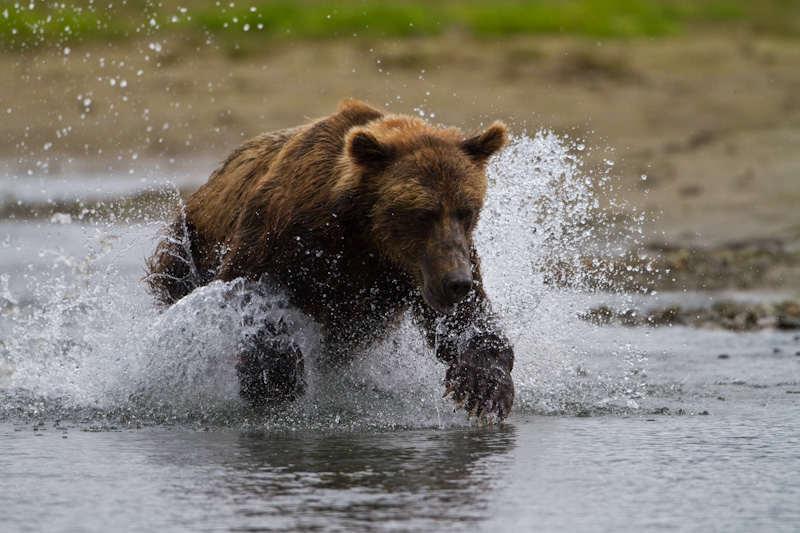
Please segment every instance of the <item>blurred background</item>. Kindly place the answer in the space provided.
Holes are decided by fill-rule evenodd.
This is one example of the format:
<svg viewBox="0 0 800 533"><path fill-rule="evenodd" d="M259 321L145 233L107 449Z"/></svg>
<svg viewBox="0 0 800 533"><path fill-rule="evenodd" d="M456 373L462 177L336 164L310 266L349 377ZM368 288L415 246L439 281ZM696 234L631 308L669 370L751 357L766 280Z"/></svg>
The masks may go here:
<svg viewBox="0 0 800 533"><path fill-rule="evenodd" d="M341 99L354 96L394 112L409 113L471 132L496 119L504 120L518 136L548 129L585 147L580 156L588 168L612 165L610 192L623 199L605 217L644 216L642 243L690 281L704 265L713 262L718 285L797 287L800 191L800 0L579 0L499 1L257 0L83 0L62 2L8 1L0 9L0 169L0 217L47 216L47 205L32 209L16 200L13 183L76 174L108 177L172 175L185 194L197 187L236 144L261 132L289 127L332 112ZM70 213L71 205L58 205L57 211Z"/></svg>

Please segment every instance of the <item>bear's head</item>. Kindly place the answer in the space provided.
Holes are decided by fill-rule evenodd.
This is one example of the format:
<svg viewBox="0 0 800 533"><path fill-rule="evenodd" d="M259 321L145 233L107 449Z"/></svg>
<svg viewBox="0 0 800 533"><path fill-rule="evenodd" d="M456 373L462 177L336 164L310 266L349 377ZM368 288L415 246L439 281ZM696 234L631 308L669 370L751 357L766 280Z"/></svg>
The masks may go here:
<svg viewBox="0 0 800 533"><path fill-rule="evenodd" d="M473 266L472 261L473 235L487 190L486 165L489 158L500 150L507 141L507 128L501 123L495 122L482 134L467 139L457 129L433 127L418 119L395 115L389 115L366 125L352 129L347 133L344 163L348 167L346 187L348 195L366 218L371 239L383 253L415 279L425 300L432 309L442 314L451 314L473 287Z"/></svg>

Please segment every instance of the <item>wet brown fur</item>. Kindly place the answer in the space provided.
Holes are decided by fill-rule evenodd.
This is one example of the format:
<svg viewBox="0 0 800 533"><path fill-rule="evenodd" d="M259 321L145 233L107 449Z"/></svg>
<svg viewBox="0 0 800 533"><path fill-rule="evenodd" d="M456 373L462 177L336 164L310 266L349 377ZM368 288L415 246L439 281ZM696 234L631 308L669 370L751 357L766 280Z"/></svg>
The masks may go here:
<svg viewBox="0 0 800 533"><path fill-rule="evenodd" d="M330 342L349 347L377 338L399 313L411 306L434 344L436 315L419 294L424 285L433 298L443 299L439 279L453 269L470 272L476 283L471 294L448 319L456 335L470 327L498 336L480 278L479 260L471 239L486 192L485 164L506 142L506 127L496 122L484 134L467 138L456 128L439 128L408 116L387 114L359 101L344 101L335 114L289 130L261 135L237 148L187 202L148 262L150 290L166 306L215 278L227 281L242 277L265 280L286 291L294 305L321 324ZM458 365L457 349L439 341L440 359Z"/></svg>

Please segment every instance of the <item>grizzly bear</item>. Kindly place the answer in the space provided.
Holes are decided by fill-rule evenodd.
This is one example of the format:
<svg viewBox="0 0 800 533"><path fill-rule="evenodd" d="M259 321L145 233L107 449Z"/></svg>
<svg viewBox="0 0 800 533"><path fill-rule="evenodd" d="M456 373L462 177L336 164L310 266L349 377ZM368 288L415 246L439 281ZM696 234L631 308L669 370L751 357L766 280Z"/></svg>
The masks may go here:
<svg viewBox="0 0 800 533"><path fill-rule="evenodd" d="M286 294L290 304L315 321L322 331L325 355L343 361L356 350L381 339L402 313L409 310L439 360L447 366L444 385L458 405L480 420L501 420L508 416L514 399L512 346L499 327L482 284L480 261L472 240L487 189L486 163L507 142L507 127L496 121L482 134L467 138L456 128L435 127L417 118L383 112L361 102L347 99L334 114L299 127L261 135L240 145L185 204L148 261L150 290L163 305L169 305L210 281L245 278L253 289L268 287ZM239 355L237 367L242 397L254 404L294 398L304 391L303 353L287 334L285 324L265 322Z"/></svg>

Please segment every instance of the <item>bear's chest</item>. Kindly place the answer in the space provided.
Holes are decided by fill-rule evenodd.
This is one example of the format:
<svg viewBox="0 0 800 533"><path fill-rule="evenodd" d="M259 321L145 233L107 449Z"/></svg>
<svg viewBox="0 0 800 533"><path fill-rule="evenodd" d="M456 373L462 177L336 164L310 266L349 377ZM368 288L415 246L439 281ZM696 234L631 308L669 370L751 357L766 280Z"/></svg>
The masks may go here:
<svg viewBox="0 0 800 533"><path fill-rule="evenodd" d="M299 246L278 265L277 280L289 293L293 305L312 317L325 328L326 333L350 342L381 334L393 322L396 315L408 306L414 293L414 287L408 275L367 247L357 245L327 247L321 246L307 247Z"/></svg>

